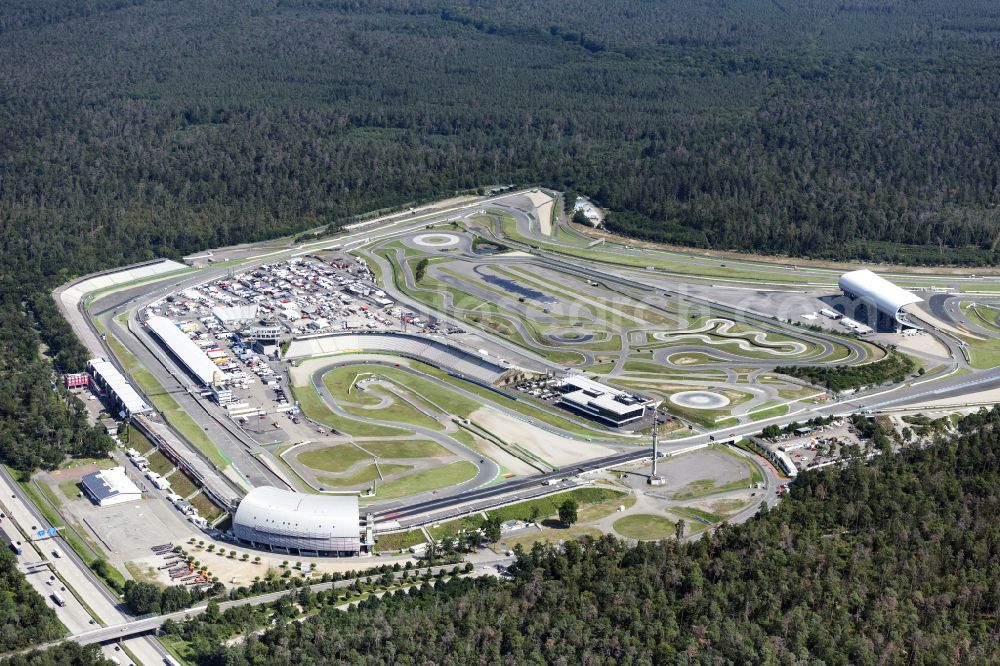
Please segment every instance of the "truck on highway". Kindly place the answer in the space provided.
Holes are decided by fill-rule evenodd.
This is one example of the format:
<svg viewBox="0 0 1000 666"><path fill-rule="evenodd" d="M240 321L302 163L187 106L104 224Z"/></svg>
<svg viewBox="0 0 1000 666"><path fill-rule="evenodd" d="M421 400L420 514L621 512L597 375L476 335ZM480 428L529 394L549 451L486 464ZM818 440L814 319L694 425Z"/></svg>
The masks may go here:
<svg viewBox="0 0 1000 666"><path fill-rule="evenodd" d="M10 543L9 546L14 553L19 556L23 554L23 550L22 546L14 543Z"/></svg>
<svg viewBox="0 0 1000 666"><path fill-rule="evenodd" d="M54 591L50 595L51 600L58 606L63 607L67 604L59 593Z"/></svg>

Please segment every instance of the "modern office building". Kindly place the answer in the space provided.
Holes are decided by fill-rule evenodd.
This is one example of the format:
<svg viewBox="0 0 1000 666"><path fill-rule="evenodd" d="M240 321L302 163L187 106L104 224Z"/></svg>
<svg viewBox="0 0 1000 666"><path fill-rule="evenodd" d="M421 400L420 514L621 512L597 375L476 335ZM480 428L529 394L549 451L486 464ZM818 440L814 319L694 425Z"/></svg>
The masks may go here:
<svg viewBox="0 0 1000 666"><path fill-rule="evenodd" d="M559 405L614 427L620 427L639 420L646 416L646 409L656 409L657 401L611 387L581 376L571 375L563 380Z"/></svg>

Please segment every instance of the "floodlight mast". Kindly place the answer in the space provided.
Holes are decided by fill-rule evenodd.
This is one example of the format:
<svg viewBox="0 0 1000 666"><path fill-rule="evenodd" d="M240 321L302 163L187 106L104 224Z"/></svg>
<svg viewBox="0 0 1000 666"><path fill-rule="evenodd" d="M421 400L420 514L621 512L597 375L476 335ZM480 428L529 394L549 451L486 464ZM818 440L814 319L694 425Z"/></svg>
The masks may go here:
<svg viewBox="0 0 1000 666"><path fill-rule="evenodd" d="M658 475L657 471L659 454L658 445L658 433L659 415L657 409L654 407L653 442L653 456L651 473L648 479L648 485L660 486L665 484L665 479Z"/></svg>
<svg viewBox="0 0 1000 666"><path fill-rule="evenodd" d="M658 450L658 415L654 409L653 439L653 456L651 476L654 480L657 476Z"/></svg>

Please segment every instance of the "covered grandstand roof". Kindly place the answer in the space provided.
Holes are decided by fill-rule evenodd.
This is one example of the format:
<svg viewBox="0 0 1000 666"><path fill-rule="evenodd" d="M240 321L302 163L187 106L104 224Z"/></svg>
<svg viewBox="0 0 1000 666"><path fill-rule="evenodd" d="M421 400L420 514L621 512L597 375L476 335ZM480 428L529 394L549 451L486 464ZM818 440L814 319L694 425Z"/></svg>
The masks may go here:
<svg viewBox="0 0 1000 666"><path fill-rule="evenodd" d="M87 361L91 372L107 390L114 394L114 397L118 400L129 415L150 411L151 409L127 380L112 363L102 358L96 358Z"/></svg>
<svg viewBox="0 0 1000 666"><path fill-rule="evenodd" d="M240 503L234 519L234 528L246 527L254 529L258 532L290 537L305 536L312 538L359 538L359 508L358 499L356 495L321 496L289 491L267 486L253 488Z"/></svg>
<svg viewBox="0 0 1000 666"><path fill-rule="evenodd" d="M866 269L844 273L839 280L839 286L846 293L871 302L881 310L898 319L899 313L904 306L923 301L923 299L913 293L902 288Z"/></svg>
<svg viewBox="0 0 1000 666"><path fill-rule="evenodd" d="M179 330L175 324L165 317L157 316L150 316L146 322L148 327L177 358L184 364L188 371L198 379L203 385L209 385L214 382L217 374L221 373L218 367L186 334Z"/></svg>

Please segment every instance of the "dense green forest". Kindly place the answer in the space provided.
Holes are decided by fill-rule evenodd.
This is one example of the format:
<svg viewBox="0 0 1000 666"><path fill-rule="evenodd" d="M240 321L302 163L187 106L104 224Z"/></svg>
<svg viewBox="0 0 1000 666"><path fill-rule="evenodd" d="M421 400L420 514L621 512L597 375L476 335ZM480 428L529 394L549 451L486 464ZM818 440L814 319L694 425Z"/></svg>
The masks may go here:
<svg viewBox="0 0 1000 666"><path fill-rule="evenodd" d="M65 633L65 629L45 602L31 586L17 569L17 559L11 551L4 547L0 551L0 654L58 638Z"/></svg>
<svg viewBox="0 0 1000 666"><path fill-rule="evenodd" d="M996 664L1000 658L1000 523L1000 408L970 416L958 424L962 436L896 455L882 454L870 464L803 472L780 505L745 524L724 527L711 537L684 544L672 540L630 547L612 537L568 543L563 550L539 546L520 555L509 583L490 578L462 579L370 601L349 612L327 607L303 622L285 622L233 649L222 646L224 637L250 622L246 612L204 619L178 631L191 641L202 666L365 664L941 664ZM296 616L288 601L278 617Z"/></svg>
<svg viewBox="0 0 1000 666"><path fill-rule="evenodd" d="M494 182L535 182L587 192L612 209L612 228L637 235L703 246L810 255L992 263L1000 223L998 154L1000 81L988 64L998 57L1000 9L989 0L730 1L550 0L491 1L385 0L376 3L311 0L262 1L20 0L0 8L0 54L6 94L0 104L0 208L4 265L52 276L290 232L377 207Z"/></svg>
<svg viewBox="0 0 1000 666"><path fill-rule="evenodd" d="M821 385L832 391L841 391L876 386L883 384L901 382L915 369L916 364L912 358L901 353L893 351L877 362L854 366L777 366L775 372L806 380L815 384Z"/></svg>
<svg viewBox="0 0 1000 666"><path fill-rule="evenodd" d="M36 651L6 659L2 662L4 666L114 666L113 662L104 658L100 651L99 646L93 645L84 647L72 642L64 642L57 646L44 651Z"/></svg>

